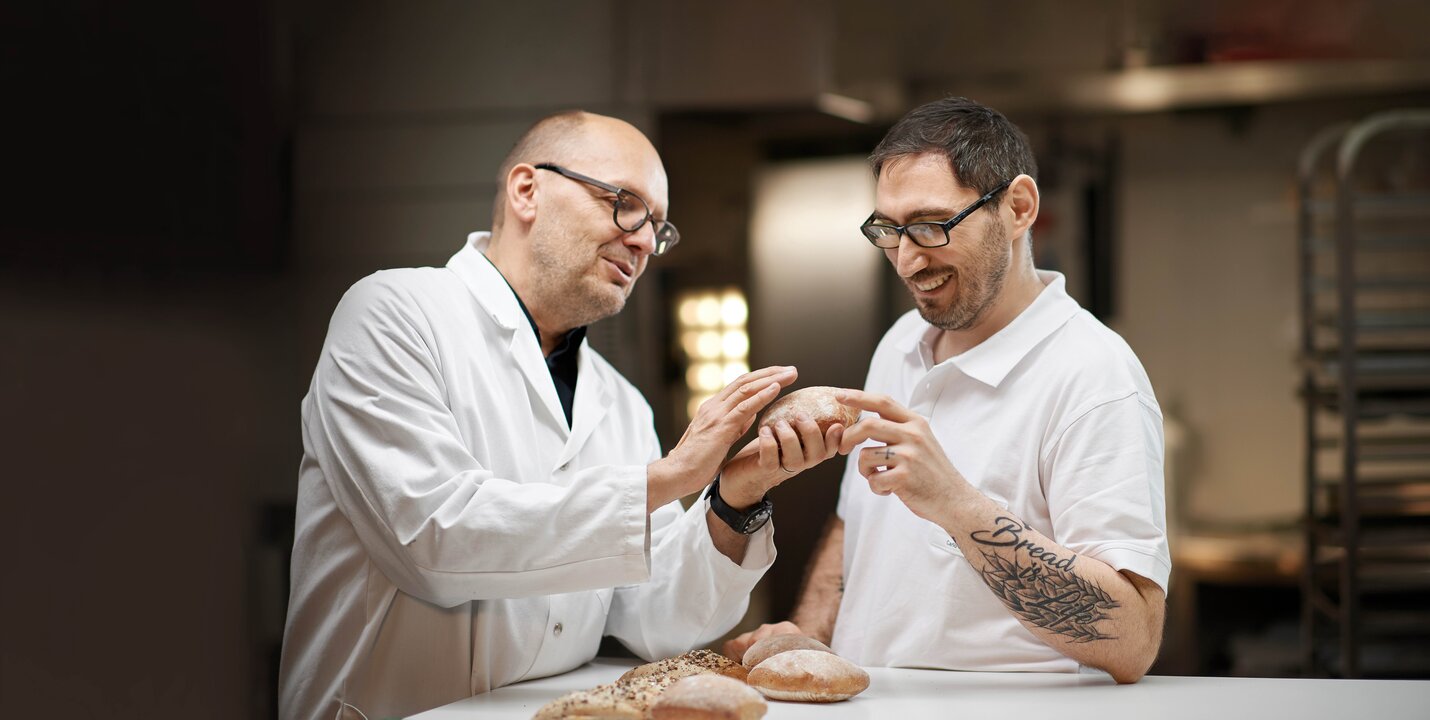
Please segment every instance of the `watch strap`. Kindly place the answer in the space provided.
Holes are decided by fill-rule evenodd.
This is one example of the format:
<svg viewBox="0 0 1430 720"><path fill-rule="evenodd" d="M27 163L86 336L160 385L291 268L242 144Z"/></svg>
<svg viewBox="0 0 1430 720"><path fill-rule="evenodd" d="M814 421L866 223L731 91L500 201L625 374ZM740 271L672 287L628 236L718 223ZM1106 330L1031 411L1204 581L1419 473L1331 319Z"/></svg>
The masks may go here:
<svg viewBox="0 0 1430 720"><path fill-rule="evenodd" d="M735 509L724 501L719 492L720 477L717 475L706 494L712 511L735 532L746 535L753 534L767 523L772 513L773 503L766 496L748 510L743 512Z"/></svg>

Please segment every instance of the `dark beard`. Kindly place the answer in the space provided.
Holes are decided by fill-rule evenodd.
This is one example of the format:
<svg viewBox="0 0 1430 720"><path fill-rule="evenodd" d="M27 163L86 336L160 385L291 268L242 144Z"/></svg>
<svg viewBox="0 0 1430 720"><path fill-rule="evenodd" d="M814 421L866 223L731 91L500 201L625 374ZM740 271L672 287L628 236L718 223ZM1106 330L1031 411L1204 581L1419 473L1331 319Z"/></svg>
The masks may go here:
<svg viewBox="0 0 1430 720"><path fill-rule="evenodd" d="M968 272L956 270L948 282L959 282L955 299L946 309L940 310L916 301L920 315L927 323L945 331L961 331L976 326L1000 294L1007 275L1010 263L1009 254L1004 246L1004 228L1001 222L990 222L967 264ZM920 271L908 282L937 274L945 270Z"/></svg>

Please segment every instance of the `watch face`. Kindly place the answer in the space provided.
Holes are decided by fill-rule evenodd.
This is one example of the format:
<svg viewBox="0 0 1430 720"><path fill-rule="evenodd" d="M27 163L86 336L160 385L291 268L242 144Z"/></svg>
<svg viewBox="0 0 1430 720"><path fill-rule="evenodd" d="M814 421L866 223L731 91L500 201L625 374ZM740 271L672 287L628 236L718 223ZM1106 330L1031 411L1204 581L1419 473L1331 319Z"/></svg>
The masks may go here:
<svg viewBox="0 0 1430 720"><path fill-rule="evenodd" d="M767 503L763 503L755 509L747 518L742 531L743 534L750 534L760 529L769 519L772 513L772 506Z"/></svg>

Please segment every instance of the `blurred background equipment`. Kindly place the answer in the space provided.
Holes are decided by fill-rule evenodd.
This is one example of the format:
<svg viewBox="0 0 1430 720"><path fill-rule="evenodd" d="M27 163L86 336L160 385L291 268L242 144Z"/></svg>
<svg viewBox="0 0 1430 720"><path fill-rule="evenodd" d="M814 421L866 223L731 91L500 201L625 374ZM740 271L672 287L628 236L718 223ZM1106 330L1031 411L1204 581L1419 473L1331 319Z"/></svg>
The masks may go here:
<svg viewBox="0 0 1430 720"><path fill-rule="evenodd" d="M1302 155L1300 212L1303 396L1306 408L1305 556L1302 629L1306 668L1314 675L1423 677L1430 674L1430 229L1430 111L1384 111L1358 121L1332 125L1313 139Z"/></svg>

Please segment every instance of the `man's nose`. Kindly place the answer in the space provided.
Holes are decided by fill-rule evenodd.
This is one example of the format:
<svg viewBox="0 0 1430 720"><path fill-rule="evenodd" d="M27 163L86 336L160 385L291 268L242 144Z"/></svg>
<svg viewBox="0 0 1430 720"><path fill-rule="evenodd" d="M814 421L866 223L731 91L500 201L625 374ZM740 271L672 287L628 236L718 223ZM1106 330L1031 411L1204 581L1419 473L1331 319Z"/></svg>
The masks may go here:
<svg viewBox="0 0 1430 720"><path fill-rule="evenodd" d="M928 266L928 259L923 248L912 241L907 232L900 235L900 245L892 251L895 257L891 258L897 271L901 277L908 278Z"/></svg>
<svg viewBox="0 0 1430 720"><path fill-rule="evenodd" d="M634 252L643 257L653 254L656 245L655 232L655 223L654 219L649 219L633 232L626 233L623 238L623 243Z"/></svg>

